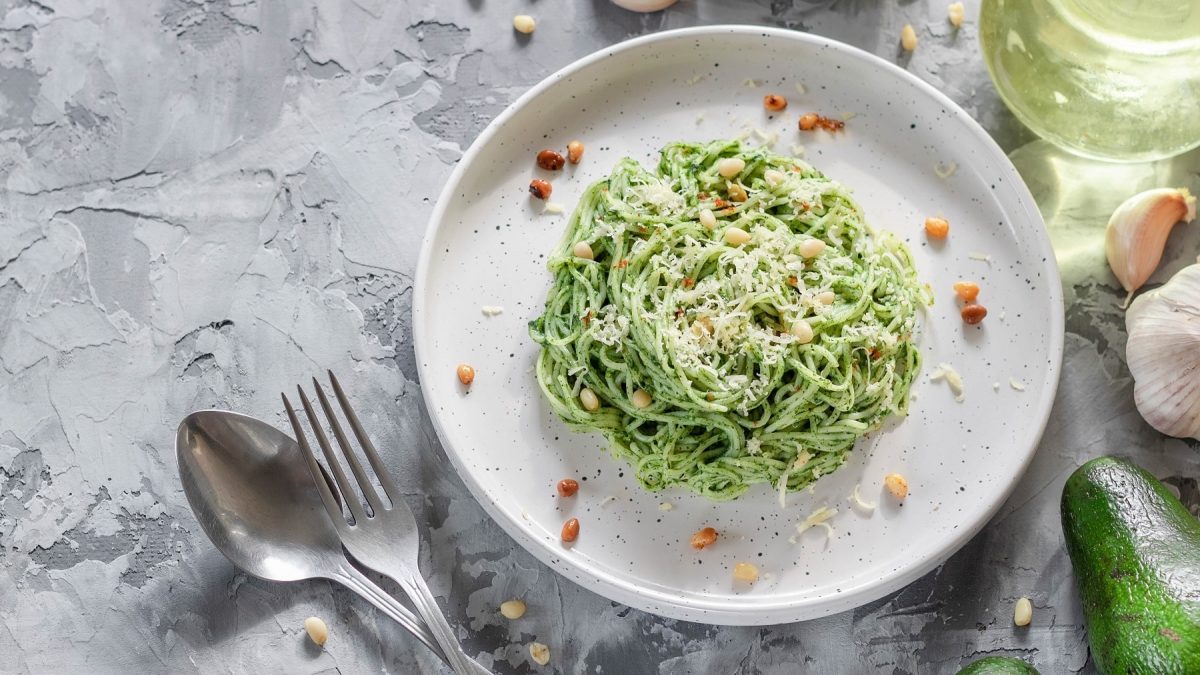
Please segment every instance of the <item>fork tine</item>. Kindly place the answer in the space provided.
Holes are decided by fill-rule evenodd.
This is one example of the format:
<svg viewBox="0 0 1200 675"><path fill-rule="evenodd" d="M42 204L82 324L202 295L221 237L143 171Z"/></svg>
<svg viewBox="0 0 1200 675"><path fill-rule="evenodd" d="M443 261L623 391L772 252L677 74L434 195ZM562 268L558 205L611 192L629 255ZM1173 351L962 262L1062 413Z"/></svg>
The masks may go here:
<svg viewBox="0 0 1200 675"><path fill-rule="evenodd" d="M313 384L322 407L330 423L333 433L357 480L363 494L372 508L373 513L377 513L383 510L381 501L364 469L352 449L319 382L313 377Z"/></svg>
<svg viewBox="0 0 1200 675"><path fill-rule="evenodd" d="M304 456L326 510L336 527L339 531L347 525L340 506L335 499L326 480L325 475L321 470L310 447L303 429L293 408L285 394L281 394L284 405L295 434L297 442Z"/></svg>
<svg viewBox="0 0 1200 675"><path fill-rule="evenodd" d="M344 501L350 510L356 525L365 520L365 514L359 500L335 456L323 431L319 420L302 388L297 386L298 394L311 426L333 474Z"/></svg>
<svg viewBox="0 0 1200 675"><path fill-rule="evenodd" d="M347 420L354 432L390 501L393 505L401 500L401 496L392 479L371 441L365 432L342 389L338 380L331 370L328 373L336 396Z"/></svg>

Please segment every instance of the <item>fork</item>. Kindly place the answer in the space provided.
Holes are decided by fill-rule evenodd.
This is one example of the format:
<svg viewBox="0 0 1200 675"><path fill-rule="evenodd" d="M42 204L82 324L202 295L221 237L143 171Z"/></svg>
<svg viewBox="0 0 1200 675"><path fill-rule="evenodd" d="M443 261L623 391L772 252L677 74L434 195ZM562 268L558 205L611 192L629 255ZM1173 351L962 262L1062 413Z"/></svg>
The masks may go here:
<svg viewBox="0 0 1200 675"><path fill-rule="evenodd" d="M363 565L395 580L410 598L444 653L448 663L457 675L477 675L489 672L465 654L419 571L418 564L420 537L412 511L403 500L391 477L349 403L336 377L328 371L333 390L343 413L368 460L389 502L386 507L353 450L320 384L313 377L313 386L331 429L367 503L368 511L357 497L331 446L318 417L303 389L297 386L300 401L353 521L349 523L323 475L298 419L285 395L283 399L299 445L305 457L326 509L334 523L345 549Z"/></svg>

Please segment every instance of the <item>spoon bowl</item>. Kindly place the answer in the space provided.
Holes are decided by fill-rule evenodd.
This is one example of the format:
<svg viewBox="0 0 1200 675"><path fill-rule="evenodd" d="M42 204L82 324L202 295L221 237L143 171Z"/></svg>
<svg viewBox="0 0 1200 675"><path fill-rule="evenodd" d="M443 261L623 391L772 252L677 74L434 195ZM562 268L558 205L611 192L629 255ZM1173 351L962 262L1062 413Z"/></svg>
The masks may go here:
<svg viewBox="0 0 1200 675"><path fill-rule="evenodd" d="M206 410L189 414L178 427L176 446L183 489L198 521L216 547L239 568L257 577L274 581L290 581L329 576L327 571L341 568L345 562L338 535L329 517L296 441L256 418L224 411Z"/></svg>

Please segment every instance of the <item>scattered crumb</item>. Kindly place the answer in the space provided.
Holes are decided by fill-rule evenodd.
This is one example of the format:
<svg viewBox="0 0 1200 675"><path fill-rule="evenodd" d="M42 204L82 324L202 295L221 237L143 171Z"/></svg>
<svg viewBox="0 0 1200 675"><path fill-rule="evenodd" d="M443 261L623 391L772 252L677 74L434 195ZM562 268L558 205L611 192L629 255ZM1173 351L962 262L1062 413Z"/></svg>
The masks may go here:
<svg viewBox="0 0 1200 675"><path fill-rule="evenodd" d="M755 88L759 85L755 80L751 78L747 78L743 84L748 88Z"/></svg>
<svg viewBox="0 0 1200 675"><path fill-rule="evenodd" d="M1010 378L1009 385L1010 383L1011 388L1017 391L1025 391L1026 387L1024 383L1014 378Z"/></svg>
<svg viewBox="0 0 1200 675"><path fill-rule="evenodd" d="M961 376L950 364L944 363L940 363L938 367L934 372L930 374L930 380L935 382L944 379L947 383L955 397L955 402L961 402L965 400L964 383Z"/></svg>
<svg viewBox="0 0 1200 675"><path fill-rule="evenodd" d="M695 119L695 123L697 124L701 124L705 121L705 117L704 113L698 113Z"/></svg>
<svg viewBox="0 0 1200 675"><path fill-rule="evenodd" d="M501 314L503 311L503 307L499 306L484 305L481 308L482 313L486 316L492 317Z"/></svg>
<svg viewBox="0 0 1200 675"><path fill-rule="evenodd" d="M934 168L936 175L940 178L945 179L950 177L956 173L958 166L954 161L939 161Z"/></svg>
<svg viewBox="0 0 1200 675"><path fill-rule="evenodd" d="M998 317L1000 321L1004 321L1006 317L1006 312L1002 311L1001 312Z"/></svg>
<svg viewBox="0 0 1200 675"><path fill-rule="evenodd" d="M599 506L602 507L617 499L617 497L613 495L610 495L600 502Z"/></svg>
<svg viewBox="0 0 1200 675"><path fill-rule="evenodd" d="M991 255L983 253L977 252L973 252L968 254L968 258L972 260L988 263L986 264L991 265L992 261Z"/></svg>
<svg viewBox="0 0 1200 675"><path fill-rule="evenodd" d="M546 202L543 213L555 215L564 213L565 209L562 204L555 202Z"/></svg>
<svg viewBox="0 0 1200 675"><path fill-rule="evenodd" d="M1060 92L1056 91L1053 94L1056 104L1061 106L1067 104L1069 99L1064 95Z"/></svg>
<svg viewBox="0 0 1200 675"><path fill-rule="evenodd" d="M807 94L807 89L805 85L801 83L797 83L795 86L796 91L801 95Z"/></svg>
<svg viewBox="0 0 1200 675"><path fill-rule="evenodd" d="M527 510L522 509L520 514L523 519L528 522L532 522L531 517Z"/></svg>
<svg viewBox="0 0 1200 675"><path fill-rule="evenodd" d="M692 77L688 79L685 83L688 86L693 86L705 77L701 74L697 74Z"/></svg>
<svg viewBox="0 0 1200 675"><path fill-rule="evenodd" d="M998 382L994 382L992 386L994 390L998 392L1001 386L1000 382L996 381Z"/></svg>
<svg viewBox="0 0 1200 675"><path fill-rule="evenodd" d="M841 113L841 117L842 121L848 121L852 119L858 115L858 113L850 111L845 111Z"/></svg>
<svg viewBox="0 0 1200 675"><path fill-rule="evenodd" d="M805 146L798 144L793 144L791 147L792 154L797 157L801 157L805 155L806 150Z"/></svg>
<svg viewBox="0 0 1200 675"><path fill-rule="evenodd" d="M674 505L669 502L663 502L659 504L659 510L663 512L667 512L674 509Z"/></svg>

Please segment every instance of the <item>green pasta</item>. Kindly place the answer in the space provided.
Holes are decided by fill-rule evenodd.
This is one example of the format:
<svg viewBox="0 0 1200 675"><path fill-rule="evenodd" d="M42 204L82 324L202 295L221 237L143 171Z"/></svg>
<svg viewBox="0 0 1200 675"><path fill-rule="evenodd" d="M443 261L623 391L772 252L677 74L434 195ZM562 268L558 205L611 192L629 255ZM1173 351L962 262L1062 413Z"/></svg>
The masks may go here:
<svg viewBox="0 0 1200 675"><path fill-rule="evenodd" d="M920 354L913 340L919 308L932 302L928 287L919 283L908 249L890 234L872 231L846 189L803 162L729 140L706 144L672 143L663 149L656 173L629 159L620 160L610 176L587 188L548 264L554 278L542 316L529 323L531 336L541 347L535 375L553 412L574 430L600 431L650 491L681 485L714 500L734 499L756 483L769 483L781 492L800 489L843 464L856 441L894 414L906 414L910 386L920 367Z"/></svg>

